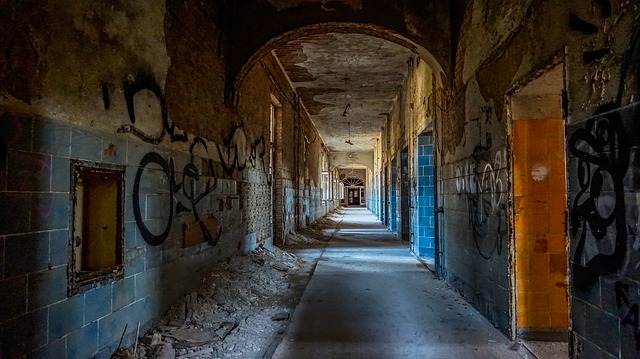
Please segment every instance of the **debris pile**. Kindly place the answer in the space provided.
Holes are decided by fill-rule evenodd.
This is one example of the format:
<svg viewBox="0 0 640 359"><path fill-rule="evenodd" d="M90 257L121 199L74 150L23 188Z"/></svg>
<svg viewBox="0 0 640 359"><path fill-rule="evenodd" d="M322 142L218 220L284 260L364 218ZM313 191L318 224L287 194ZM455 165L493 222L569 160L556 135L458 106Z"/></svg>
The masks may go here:
<svg viewBox="0 0 640 359"><path fill-rule="evenodd" d="M336 228L336 221L331 218L335 215L343 215L342 208L340 207L331 211L326 215L324 217L320 218L313 223L309 228L316 231L321 231L325 229L332 228Z"/></svg>
<svg viewBox="0 0 640 359"><path fill-rule="evenodd" d="M316 231L303 229L293 234L287 234L285 242L285 248L290 249L309 248L326 246L328 244L326 237Z"/></svg>
<svg viewBox="0 0 640 359"><path fill-rule="evenodd" d="M268 250L261 247L245 256L239 256L216 264L211 274L205 278L200 289L185 296L174 304L160 324L133 346L116 354L123 358L160 358L164 359L179 358L259 358L281 328L281 321L288 319L290 303L284 303L289 288L288 273L301 269L303 264L302 260L294 255L275 248Z"/></svg>

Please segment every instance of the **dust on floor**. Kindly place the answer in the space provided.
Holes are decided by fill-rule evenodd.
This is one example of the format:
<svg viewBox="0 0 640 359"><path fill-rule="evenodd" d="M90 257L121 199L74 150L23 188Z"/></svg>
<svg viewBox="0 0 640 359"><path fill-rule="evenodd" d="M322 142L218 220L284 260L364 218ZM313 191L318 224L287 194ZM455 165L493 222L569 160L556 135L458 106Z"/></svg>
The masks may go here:
<svg viewBox="0 0 640 359"><path fill-rule="evenodd" d="M304 260L294 254L273 247L268 249L261 247L246 255L234 257L216 264L197 292L190 293L174 303L160 323L131 347L117 351L113 358L163 358L262 358L271 345L282 331L305 286L314 264L314 258ZM326 241L317 240L323 236L316 231L306 231L306 235L296 234L287 236L287 248L318 248L326 245Z"/></svg>

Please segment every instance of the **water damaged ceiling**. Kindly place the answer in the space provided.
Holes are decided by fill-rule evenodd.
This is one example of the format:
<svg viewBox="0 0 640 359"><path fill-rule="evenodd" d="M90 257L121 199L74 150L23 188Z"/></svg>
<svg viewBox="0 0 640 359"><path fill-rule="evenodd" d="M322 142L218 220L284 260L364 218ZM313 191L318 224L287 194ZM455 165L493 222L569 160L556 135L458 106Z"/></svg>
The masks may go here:
<svg viewBox="0 0 640 359"><path fill-rule="evenodd" d="M402 87L407 69L407 61L414 53L400 45L368 35L358 34L331 33L303 37L287 43L274 51L298 93L311 118L331 152L368 152L373 150L376 140Z"/></svg>

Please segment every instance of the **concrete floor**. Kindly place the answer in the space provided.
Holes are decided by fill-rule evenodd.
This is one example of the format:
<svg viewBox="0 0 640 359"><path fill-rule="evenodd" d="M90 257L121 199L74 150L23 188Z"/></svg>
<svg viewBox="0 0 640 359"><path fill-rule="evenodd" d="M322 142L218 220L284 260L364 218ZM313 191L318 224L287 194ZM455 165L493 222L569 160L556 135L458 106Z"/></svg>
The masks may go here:
<svg viewBox="0 0 640 359"><path fill-rule="evenodd" d="M395 238L393 234L380 225L369 211L359 208L344 209L339 227L328 231L334 236L319 260L315 271L283 337L272 358L466 358L522 358L518 353L510 349L511 343L458 295L432 276L431 272L410 253L407 246Z"/></svg>

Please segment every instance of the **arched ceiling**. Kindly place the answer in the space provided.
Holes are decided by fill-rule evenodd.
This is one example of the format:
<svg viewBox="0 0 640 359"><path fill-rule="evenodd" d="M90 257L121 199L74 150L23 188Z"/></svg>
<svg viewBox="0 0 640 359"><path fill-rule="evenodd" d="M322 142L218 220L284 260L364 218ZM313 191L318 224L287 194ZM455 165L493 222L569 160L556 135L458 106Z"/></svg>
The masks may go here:
<svg viewBox="0 0 640 359"><path fill-rule="evenodd" d="M407 62L413 54L409 49L395 43L369 35L341 33L330 33L302 37L278 47L274 52L299 95L313 122L331 152L369 152L373 150L377 138L397 97L400 93L407 71Z"/></svg>

